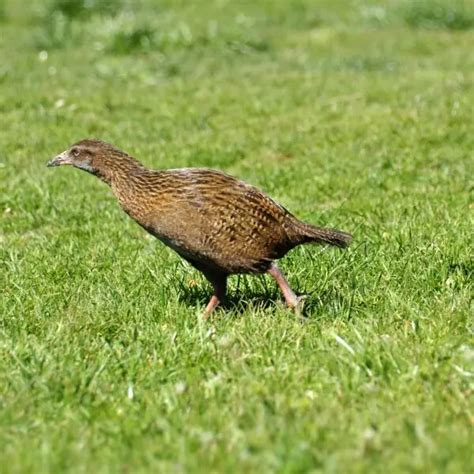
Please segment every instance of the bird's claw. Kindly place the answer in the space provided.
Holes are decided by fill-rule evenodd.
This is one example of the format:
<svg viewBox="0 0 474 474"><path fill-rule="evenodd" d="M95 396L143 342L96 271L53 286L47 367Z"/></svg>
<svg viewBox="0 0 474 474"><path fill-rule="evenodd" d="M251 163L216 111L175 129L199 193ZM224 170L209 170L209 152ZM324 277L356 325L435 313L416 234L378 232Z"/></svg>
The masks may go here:
<svg viewBox="0 0 474 474"><path fill-rule="evenodd" d="M291 308L294 312L296 316L301 317L303 316L303 310L305 302L308 298L310 296L306 295L301 295L296 297L296 304L292 305Z"/></svg>

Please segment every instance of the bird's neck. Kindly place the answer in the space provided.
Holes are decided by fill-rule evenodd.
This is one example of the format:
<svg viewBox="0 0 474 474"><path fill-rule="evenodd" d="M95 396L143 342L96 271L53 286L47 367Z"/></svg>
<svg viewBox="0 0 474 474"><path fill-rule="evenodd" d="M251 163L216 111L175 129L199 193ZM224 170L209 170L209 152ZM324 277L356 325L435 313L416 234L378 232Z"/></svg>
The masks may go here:
<svg viewBox="0 0 474 474"><path fill-rule="evenodd" d="M117 157L109 157L111 158L103 161L104 166L97 169L94 174L103 181L113 188L125 187L130 180L130 176L138 171L145 169L137 160L127 155L121 155L118 160Z"/></svg>
<svg viewBox="0 0 474 474"><path fill-rule="evenodd" d="M127 175L116 176L111 183L112 190L123 210L130 216L136 220L143 220L144 217L152 212L159 213L163 203L166 205L166 199L163 199L164 195L170 192L170 185L166 184L169 180L168 174L164 171L160 170L152 170L142 167L139 169L134 169Z"/></svg>

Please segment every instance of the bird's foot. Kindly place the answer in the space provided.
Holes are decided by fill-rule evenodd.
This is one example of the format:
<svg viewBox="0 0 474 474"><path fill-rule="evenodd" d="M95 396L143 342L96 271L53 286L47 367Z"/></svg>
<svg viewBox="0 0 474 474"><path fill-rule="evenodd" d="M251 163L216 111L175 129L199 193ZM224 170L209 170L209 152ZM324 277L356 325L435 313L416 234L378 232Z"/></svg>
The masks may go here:
<svg viewBox="0 0 474 474"><path fill-rule="evenodd" d="M208 304L204 310L201 315L201 319L205 321L208 320L211 314L219 304L219 300L217 296L213 295L210 300Z"/></svg>
<svg viewBox="0 0 474 474"><path fill-rule="evenodd" d="M227 303L227 298L225 297L220 297L220 298L215 295L213 295L210 300L208 304L204 310L201 314L201 318L203 321L207 321L218 306L225 306Z"/></svg>
<svg viewBox="0 0 474 474"><path fill-rule="evenodd" d="M308 298L308 295L299 295L301 296L296 296L295 300L291 302L288 306L291 310L292 309L296 316L301 317L303 317L303 310L305 302Z"/></svg>

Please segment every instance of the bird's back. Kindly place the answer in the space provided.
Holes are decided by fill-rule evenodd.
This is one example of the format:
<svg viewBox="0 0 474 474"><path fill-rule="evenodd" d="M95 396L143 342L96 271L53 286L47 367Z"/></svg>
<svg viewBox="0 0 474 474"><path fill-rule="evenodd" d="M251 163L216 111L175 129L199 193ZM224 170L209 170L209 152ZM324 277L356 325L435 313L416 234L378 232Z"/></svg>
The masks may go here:
<svg viewBox="0 0 474 474"><path fill-rule="evenodd" d="M296 219L285 209L259 190L235 178L215 170L200 168L185 168L172 170L154 171L142 169L129 176L126 182L117 184L114 190L124 210L146 229L200 269L228 273L257 272L266 270L271 261L282 256L296 245L294 223Z"/></svg>

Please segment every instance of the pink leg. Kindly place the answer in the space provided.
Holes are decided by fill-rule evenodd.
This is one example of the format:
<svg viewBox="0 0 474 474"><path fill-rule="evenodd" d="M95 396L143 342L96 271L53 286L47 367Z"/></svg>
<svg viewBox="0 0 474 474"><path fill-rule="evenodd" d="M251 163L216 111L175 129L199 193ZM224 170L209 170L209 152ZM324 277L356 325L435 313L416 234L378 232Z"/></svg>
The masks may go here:
<svg viewBox="0 0 474 474"><path fill-rule="evenodd" d="M288 307L295 310L298 314L302 308L303 298L296 295L292 290L283 274L276 264L272 262L272 264L268 270L268 272L276 281L280 288L282 292Z"/></svg>
<svg viewBox="0 0 474 474"><path fill-rule="evenodd" d="M203 319L207 319L217 306L221 303L225 301L226 295L226 275L220 275L216 277L211 277L207 274L206 276L212 284L214 289L214 292L207 305L203 313Z"/></svg>
<svg viewBox="0 0 474 474"><path fill-rule="evenodd" d="M212 295L212 296L207 305L203 313L203 319L207 319L209 316L214 310L218 305L220 301L218 297L216 295Z"/></svg>

